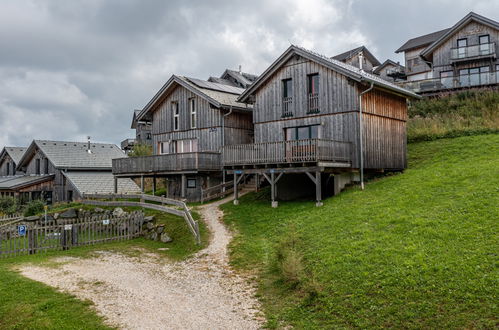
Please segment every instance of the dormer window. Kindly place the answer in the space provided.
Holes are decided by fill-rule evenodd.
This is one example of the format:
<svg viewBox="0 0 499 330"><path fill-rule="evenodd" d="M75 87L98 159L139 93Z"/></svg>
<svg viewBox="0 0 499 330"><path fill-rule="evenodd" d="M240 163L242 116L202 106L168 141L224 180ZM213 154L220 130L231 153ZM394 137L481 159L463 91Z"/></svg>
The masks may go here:
<svg viewBox="0 0 499 330"><path fill-rule="evenodd" d="M292 109L293 96L292 79L284 79L286 80L282 80L283 92L283 100L282 113L282 117L289 117L293 116Z"/></svg>
<svg viewBox="0 0 499 330"><path fill-rule="evenodd" d="M179 130L179 121L180 117L179 110L179 106L178 102L172 102L173 121L173 129L175 130Z"/></svg>

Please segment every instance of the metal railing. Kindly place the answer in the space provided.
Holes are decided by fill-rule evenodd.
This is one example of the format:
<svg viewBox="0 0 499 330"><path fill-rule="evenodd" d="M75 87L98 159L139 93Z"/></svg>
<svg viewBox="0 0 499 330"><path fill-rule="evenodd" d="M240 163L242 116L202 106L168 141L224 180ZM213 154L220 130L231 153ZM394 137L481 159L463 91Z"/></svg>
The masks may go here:
<svg viewBox="0 0 499 330"><path fill-rule="evenodd" d="M223 165L283 164L286 163L300 163L326 161L348 163L352 161L352 144L348 142L320 139L309 139L305 140L299 140L272 142L248 144L225 146L223 149Z"/></svg>
<svg viewBox="0 0 499 330"><path fill-rule="evenodd" d="M437 78L413 81L397 82L398 85L417 93L437 91L442 91L452 89L468 87L485 86L491 85L499 83L499 71L494 71L490 72L486 72L448 77Z"/></svg>
<svg viewBox="0 0 499 330"><path fill-rule="evenodd" d="M113 174L117 175L122 174L130 174L141 173L143 174L161 172L170 172L188 170L219 170L221 167L221 156L219 152L190 152L188 153L182 153L158 155L149 156L135 157L113 159Z"/></svg>
<svg viewBox="0 0 499 330"><path fill-rule="evenodd" d="M289 117L293 116L292 109L293 100L292 96L288 97L284 97L282 101L283 102L282 107L282 117Z"/></svg>
<svg viewBox="0 0 499 330"><path fill-rule="evenodd" d="M463 47L453 48L451 50L451 61L455 61L466 60L471 58L475 58L495 56L496 50L495 43L488 43L484 44L480 44Z"/></svg>
<svg viewBox="0 0 499 330"><path fill-rule="evenodd" d="M308 96L308 108L307 113L318 113L319 111L319 94L317 93L309 93Z"/></svg>

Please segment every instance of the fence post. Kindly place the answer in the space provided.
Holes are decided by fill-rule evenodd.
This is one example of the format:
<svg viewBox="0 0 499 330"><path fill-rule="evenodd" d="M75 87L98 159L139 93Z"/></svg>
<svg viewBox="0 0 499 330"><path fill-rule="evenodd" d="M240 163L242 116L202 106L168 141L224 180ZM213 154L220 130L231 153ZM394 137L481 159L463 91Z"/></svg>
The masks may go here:
<svg viewBox="0 0 499 330"><path fill-rule="evenodd" d="M28 242L28 250L30 255L36 253L37 245L35 230L33 227L27 230Z"/></svg>

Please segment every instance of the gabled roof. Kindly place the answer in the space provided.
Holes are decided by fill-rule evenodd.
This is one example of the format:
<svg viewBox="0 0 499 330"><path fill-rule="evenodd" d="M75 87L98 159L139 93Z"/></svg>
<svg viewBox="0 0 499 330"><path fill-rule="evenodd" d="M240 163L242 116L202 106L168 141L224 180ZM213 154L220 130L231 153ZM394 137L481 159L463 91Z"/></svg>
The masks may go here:
<svg viewBox="0 0 499 330"><path fill-rule="evenodd" d="M379 74L379 73L382 69L388 65L392 65L398 67L404 68L405 70L405 67L399 63L397 63L389 59L387 59L387 60L373 70L374 75L375 74Z"/></svg>
<svg viewBox="0 0 499 330"><path fill-rule="evenodd" d="M244 90L244 89L217 83L206 81L194 78L172 75L172 76L155 95L144 108L137 117L138 121L148 117L149 112L154 109L156 105L160 102L175 88L180 85L207 101L216 108L227 108L232 107L241 110L248 110L252 109L245 104L237 101L238 97Z"/></svg>
<svg viewBox="0 0 499 330"><path fill-rule="evenodd" d="M137 117L141 110L136 110L138 109L134 110L133 115L131 126L131 129L136 129L137 127Z"/></svg>
<svg viewBox="0 0 499 330"><path fill-rule="evenodd" d="M225 79L230 76L243 86L245 88L246 88L252 84L258 77L259 76L239 71L234 70L226 69L224 73L222 74L220 78Z"/></svg>
<svg viewBox="0 0 499 330"><path fill-rule="evenodd" d="M287 61L296 54L315 62L342 74L354 80L359 82L363 81L371 83L378 87L389 90L406 97L417 98L421 98L420 96L410 91L384 80L378 76L366 72L348 64L342 62L325 56L295 45L291 45L277 60L272 63L258 79L239 97L239 101L243 102L248 100L248 97L254 93L263 83Z"/></svg>
<svg viewBox="0 0 499 330"><path fill-rule="evenodd" d="M471 12L468 14L434 41L426 49L421 52L421 56L425 57L430 54L440 45L447 40L459 30L464 26L473 21L477 22L490 27L494 29L499 30L499 22L493 20L480 15L473 12Z"/></svg>
<svg viewBox="0 0 499 330"><path fill-rule="evenodd" d="M114 175L110 172L92 172L69 171L62 173L70 182L80 195L87 194L91 194L114 193ZM140 188L135 183L132 179L126 178L121 178L117 180L118 186L118 193L135 193L140 192Z"/></svg>
<svg viewBox="0 0 499 330"><path fill-rule="evenodd" d="M22 188L48 181L53 179L55 175L37 175L35 176L26 175L22 176L18 176L10 177L12 179L6 180L0 180L0 190L13 190Z"/></svg>
<svg viewBox="0 0 499 330"><path fill-rule="evenodd" d="M374 66L378 66L381 64L377 58L364 46L361 46L345 52L332 57L333 59L344 62L345 61L353 57L362 51L363 53L366 57L373 65Z"/></svg>
<svg viewBox="0 0 499 330"><path fill-rule="evenodd" d="M78 169L101 170L112 170L112 159L126 157L123 151L117 146L113 144L94 143L90 143L91 154L87 150L88 143L59 141L34 140L28 148L18 164L17 165L19 169L26 165L38 149L43 153L56 168L63 169Z"/></svg>
<svg viewBox="0 0 499 330"><path fill-rule="evenodd" d="M225 79L217 77L211 77L213 76L209 77L208 82L212 82L222 84L231 86L236 87L238 87L235 83L227 79Z"/></svg>
<svg viewBox="0 0 499 330"><path fill-rule="evenodd" d="M439 38L449 30L448 28L446 29L430 33L425 35L410 39L405 43L398 49L394 52L397 53L423 47L432 43Z"/></svg>
<svg viewBox="0 0 499 330"><path fill-rule="evenodd" d="M18 164L23 155L27 148L23 147L4 147L0 153L0 161L8 154L15 164Z"/></svg>

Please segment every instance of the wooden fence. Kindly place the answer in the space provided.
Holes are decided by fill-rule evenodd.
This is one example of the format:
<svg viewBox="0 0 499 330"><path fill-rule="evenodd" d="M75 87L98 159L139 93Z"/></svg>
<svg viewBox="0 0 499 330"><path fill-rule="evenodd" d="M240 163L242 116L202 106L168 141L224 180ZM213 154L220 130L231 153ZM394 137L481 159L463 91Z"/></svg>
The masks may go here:
<svg viewBox="0 0 499 330"><path fill-rule="evenodd" d="M191 232L194 236L197 244L201 244L201 240L198 222L193 217L188 207L184 202L163 197L143 194L85 194L83 197L82 203L90 205L99 206L128 207L141 207L155 210L183 217ZM171 205L169 207L164 205Z"/></svg>
<svg viewBox="0 0 499 330"><path fill-rule="evenodd" d="M230 182L223 183L219 185L204 189L201 190L201 202L203 203L206 201L217 198L222 197L224 197L229 194L233 192L233 188L234 184L233 181L228 181Z"/></svg>
<svg viewBox="0 0 499 330"><path fill-rule="evenodd" d="M118 217L106 215L95 215L85 218L62 220L55 220L45 221L41 220L30 222L23 220L21 222L0 228L0 258L14 256L39 253L54 250L66 250L72 247L91 245L104 242L128 240L140 236L143 223L144 223L144 213L140 211L136 211L126 215Z"/></svg>
<svg viewBox="0 0 499 330"><path fill-rule="evenodd" d="M0 224L22 218L22 214L12 214L8 215L4 215L0 216Z"/></svg>

